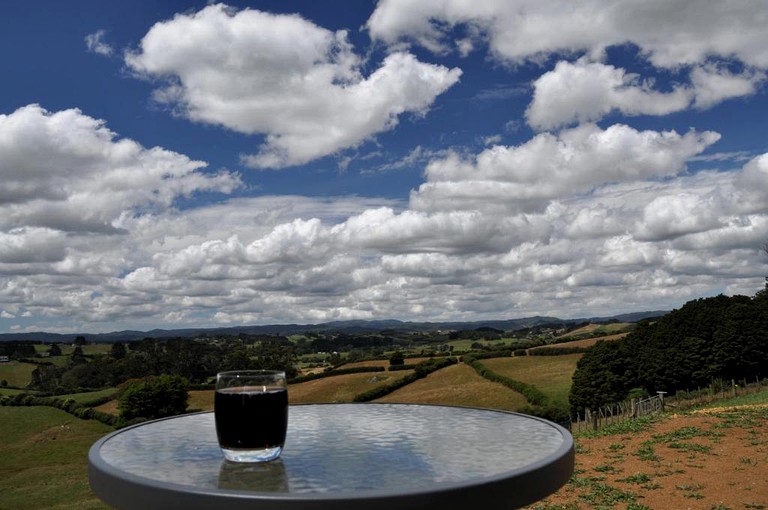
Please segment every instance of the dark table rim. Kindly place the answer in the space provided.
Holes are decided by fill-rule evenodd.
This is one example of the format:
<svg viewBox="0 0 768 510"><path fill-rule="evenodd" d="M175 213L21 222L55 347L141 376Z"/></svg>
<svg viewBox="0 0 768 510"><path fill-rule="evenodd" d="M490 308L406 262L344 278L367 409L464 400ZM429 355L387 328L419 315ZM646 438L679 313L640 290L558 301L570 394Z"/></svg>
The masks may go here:
<svg viewBox="0 0 768 510"><path fill-rule="evenodd" d="M541 418L508 411L465 406L447 406L435 404L383 403L319 403L315 404L292 404L292 407L307 406L345 406L446 407L515 415L545 423L561 433L564 441L555 451L534 463L492 476L457 482L434 483L423 489L408 489L396 492L385 490L295 494L203 488L157 480L128 473L114 467L100 457L100 447L112 438L135 428L158 422L202 414L210 414L211 411L186 414L144 422L109 433L94 443L88 452L89 478L92 489L103 500L120 508L158 508L168 505L179 505L183 508L196 509L223 507L234 510L257 507L262 510L315 510L335 508L362 508L369 510L396 508L401 509L439 507L457 508L464 504L477 504L478 499L512 497L514 505L502 508L515 508L533 503L554 492L568 481L573 472L574 458L574 446L571 434L562 426Z"/></svg>

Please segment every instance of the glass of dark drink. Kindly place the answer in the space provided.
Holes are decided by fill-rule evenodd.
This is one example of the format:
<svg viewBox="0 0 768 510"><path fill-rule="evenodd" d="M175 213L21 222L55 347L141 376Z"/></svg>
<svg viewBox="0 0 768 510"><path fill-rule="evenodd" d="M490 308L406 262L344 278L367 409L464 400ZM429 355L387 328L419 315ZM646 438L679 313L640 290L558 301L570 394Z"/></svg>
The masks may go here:
<svg viewBox="0 0 768 510"><path fill-rule="evenodd" d="M278 458L282 451L286 436L288 417L288 397L285 373L281 371L258 370L218 372L214 402L215 423L219 444L227 460L235 462L264 462Z"/></svg>

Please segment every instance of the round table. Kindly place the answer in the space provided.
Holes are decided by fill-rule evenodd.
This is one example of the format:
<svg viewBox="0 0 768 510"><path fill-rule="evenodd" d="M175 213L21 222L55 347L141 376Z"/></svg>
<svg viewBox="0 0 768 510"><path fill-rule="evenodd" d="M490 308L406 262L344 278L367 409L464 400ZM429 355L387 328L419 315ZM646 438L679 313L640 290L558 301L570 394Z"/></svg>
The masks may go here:
<svg viewBox="0 0 768 510"><path fill-rule="evenodd" d="M96 442L89 451L89 478L92 489L105 502L117 508L146 510L151 508L299 510L340 509L382 510L387 509L468 508L497 509L516 508L535 502L560 488L571 476L574 463L573 439L566 429L545 420L510 412L450 406L370 403L345 404L292 405L289 409L289 426L284 452L278 460L261 464L238 464L225 461L217 443L213 413L197 413L148 422L113 432Z"/></svg>

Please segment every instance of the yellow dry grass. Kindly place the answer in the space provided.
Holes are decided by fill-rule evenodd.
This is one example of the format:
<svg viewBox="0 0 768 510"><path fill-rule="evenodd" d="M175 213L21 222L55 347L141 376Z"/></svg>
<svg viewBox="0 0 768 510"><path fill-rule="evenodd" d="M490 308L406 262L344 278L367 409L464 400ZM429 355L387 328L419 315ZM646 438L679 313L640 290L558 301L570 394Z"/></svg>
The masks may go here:
<svg viewBox="0 0 768 510"><path fill-rule="evenodd" d="M526 405L526 400L522 395L507 388L500 384L491 382L481 377L469 366L462 364L458 364L441 369L394 392L376 401L379 402L422 403L466 406L507 410L514 411L520 409Z"/></svg>
<svg viewBox="0 0 768 510"><path fill-rule="evenodd" d="M557 348L570 347L591 347L599 341L605 340L609 341L623 338L629 333L621 333L599 337L561 343L538 347L534 348L537 349Z"/></svg>
<svg viewBox="0 0 768 510"><path fill-rule="evenodd" d="M348 363L341 366L340 369L354 368L361 367L383 367L387 368L391 365L388 359L384 360L371 360ZM417 358L405 358L404 363L409 365L416 364L423 361L431 359L427 357L421 357Z"/></svg>
<svg viewBox="0 0 768 510"><path fill-rule="evenodd" d="M410 370L393 372L371 372L333 376L295 384L289 385L289 403L318 403L341 402L351 402L356 395L382 385L391 383L413 372Z"/></svg>

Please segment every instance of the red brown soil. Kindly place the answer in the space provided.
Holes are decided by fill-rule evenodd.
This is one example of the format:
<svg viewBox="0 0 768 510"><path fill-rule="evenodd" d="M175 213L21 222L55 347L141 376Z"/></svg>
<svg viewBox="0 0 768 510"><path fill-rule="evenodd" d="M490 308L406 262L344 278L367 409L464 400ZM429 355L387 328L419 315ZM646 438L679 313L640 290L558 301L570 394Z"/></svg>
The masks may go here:
<svg viewBox="0 0 768 510"><path fill-rule="evenodd" d="M576 471L571 481L558 492L531 508L545 510L567 510L599 508L673 510L711 510L768 509L768 407L764 406L711 409L684 414L665 416L644 431L590 438L577 437Z"/></svg>

